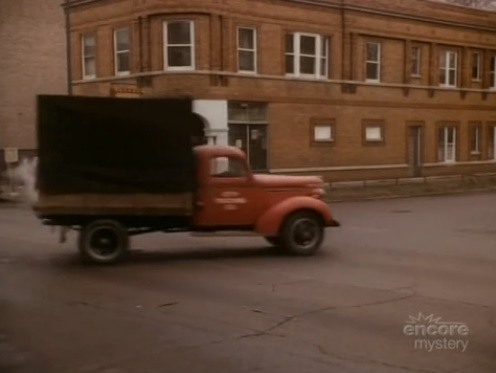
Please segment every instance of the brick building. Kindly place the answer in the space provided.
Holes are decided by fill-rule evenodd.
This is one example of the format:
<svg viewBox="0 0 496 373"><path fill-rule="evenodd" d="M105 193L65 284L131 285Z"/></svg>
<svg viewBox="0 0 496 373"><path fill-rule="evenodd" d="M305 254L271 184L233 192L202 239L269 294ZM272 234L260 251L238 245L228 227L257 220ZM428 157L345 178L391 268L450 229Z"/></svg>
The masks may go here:
<svg viewBox="0 0 496 373"><path fill-rule="evenodd" d="M63 94L67 92L66 41L63 10L60 5L60 0L0 0L0 43L2 47L0 55L0 174L5 166L4 149L17 149L18 157L29 156L35 152L36 143L35 134L35 125L36 117L35 96L40 93L52 93Z"/></svg>
<svg viewBox="0 0 496 373"><path fill-rule="evenodd" d="M137 96L192 95L196 111L204 117L208 141L238 146L247 151L253 168L278 173L318 173L332 180L372 179L468 173L496 172L496 61L496 14L420 0L73 0L70 11L72 85L75 94Z"/></svg>

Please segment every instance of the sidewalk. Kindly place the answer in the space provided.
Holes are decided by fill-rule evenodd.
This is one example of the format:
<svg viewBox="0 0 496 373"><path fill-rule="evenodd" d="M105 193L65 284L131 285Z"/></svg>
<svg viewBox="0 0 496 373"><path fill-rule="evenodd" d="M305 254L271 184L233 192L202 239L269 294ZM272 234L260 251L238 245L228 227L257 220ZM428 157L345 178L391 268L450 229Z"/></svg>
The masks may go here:
<svg viewBox="0 0 496 373"><path fill-rule="evenodd" d="M329 202L337 202L392 198L401 198L419 196L446 195L460 193L483 192L496 191L496 174L484 174L482 175L419 178L409 179L400 179L369 181L347 182L341 182L331 183L327 188Z"/></svg>
<svg viewBox="0 0 496 373"><path fill-rule="evenodd" d="M375 180L328 183L326 187L327 196L326 201L331 202L358 201L363 200L393 198L401 198L418 196L446 195L459 193L480 192L496 191L496 174L485 174L483 175L438 177L407 179ZM22 202L21 197L22 193L21 191L14 193L7 189L0 187L0 204L9 204Z"/></svg>

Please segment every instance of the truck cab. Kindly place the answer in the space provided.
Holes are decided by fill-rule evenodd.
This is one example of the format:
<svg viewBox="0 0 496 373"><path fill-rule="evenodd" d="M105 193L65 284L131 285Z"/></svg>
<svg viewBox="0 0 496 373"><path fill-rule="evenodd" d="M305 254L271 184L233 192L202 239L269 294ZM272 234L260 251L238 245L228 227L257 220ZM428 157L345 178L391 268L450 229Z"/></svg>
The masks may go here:
<svg viewBox="0 0 496 373"><path fill-rule="evenodd" d="M308 215L313 215L319 219L323 226L337 226L338 224L332 217L329 207L322 199L324 197L323 180L316 176L289 176L262 174L252 174L245 154L242 150L232 147L203 145L195 149L198 162L198 189L196 199L196 212L194 218L195 229L231 229L250 230L269 237L277 237L283 219L290 212L304 212Z"/></svg>

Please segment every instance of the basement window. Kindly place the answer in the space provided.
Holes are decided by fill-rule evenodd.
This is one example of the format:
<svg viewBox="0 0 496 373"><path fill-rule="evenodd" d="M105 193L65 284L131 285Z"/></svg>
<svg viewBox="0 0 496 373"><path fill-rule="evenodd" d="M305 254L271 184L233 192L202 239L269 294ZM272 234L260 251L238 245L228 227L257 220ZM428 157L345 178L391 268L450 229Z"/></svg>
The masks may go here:
<svg viewBox="0 0 496 373"><path fill-rule="evenodd" d="M310 131L310 144L314 146L323 145L330 145L334 142L335 138L335 133L334 120L332 119L314 118L311 120Z"/></svg>
<svg viewBox="0 0 496 373"><path fill-rule="evenodd" d="M384 132L385 124L384 120L376 119L378 120L372 119L366 119L362 121L362 140L364 145L385 145L385 137Z"/></svg>

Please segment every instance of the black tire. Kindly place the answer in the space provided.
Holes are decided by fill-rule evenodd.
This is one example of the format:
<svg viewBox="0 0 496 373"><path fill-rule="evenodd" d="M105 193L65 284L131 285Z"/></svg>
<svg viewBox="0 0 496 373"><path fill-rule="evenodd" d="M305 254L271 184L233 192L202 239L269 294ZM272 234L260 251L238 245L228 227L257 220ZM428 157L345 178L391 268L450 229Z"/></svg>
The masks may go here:
<svg viewBox="0 0 496 373"><path fill-rule="evenodd" d="M128 256L129 250L129 236L127 231L121 224L116 221L110 220L98 220L90 223L83 228L79 236L79 251L81 258L84 263L102 264L111 264L122 261Z"/></svg>
<svg viewBox="0 0 496 373"><path fill-rule="evenodd" d="M320 247L324 239L324 226L321 219L317 214L310 212L297 212L287 217L282 226L280 240L281 238L281 244L287 253L300 256L309 256L315 254Z"/></svg>

